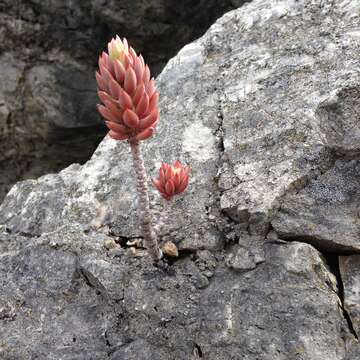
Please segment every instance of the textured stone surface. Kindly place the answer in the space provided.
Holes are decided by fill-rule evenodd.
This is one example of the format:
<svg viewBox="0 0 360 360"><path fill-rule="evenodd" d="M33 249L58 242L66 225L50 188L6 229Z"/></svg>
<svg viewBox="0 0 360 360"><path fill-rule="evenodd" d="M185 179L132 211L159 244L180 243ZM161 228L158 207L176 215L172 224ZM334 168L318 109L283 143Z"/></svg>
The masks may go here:
<svg viewBox="0 0 360 360"><path fill-rule="evenodd" d="M344 288L344 306L348 313L351 319L355 332L360 336L360 255L354 255L352 256L340 256L339 261L339 266Z"/></svg>
<svg viewBox="0 0 360 360"><path fill-rule="evenodd" d="M338 160L333 168L309 183L305 188L294 194L289 194L283 199L280 211L272 222L273 227L283 238L300 239L307 241L326 251L353 251L360 252L360 206L360 164L358 160L354 160L346 162Z"/></svg>
<svg viewBox="0 0 360 360"><path fill-rule="evenodd" d="M221 83L225 85L221 97L221 109L223 120L225 158L219 182L222 189L221 206L232 218L249 224L252 232L257 233L267 230L261 226L277 209L284 195L304 186L308 180L330 167L332 163L332 149L340 147L345 143L355 144L359 132L350 129L358 124L358 103L359 75L357 68L359 61L354 51L358 43L354 30L358 28L358 15L352 8L358 6L357 2L332 4L326 1L322 7L319 2L285 1L275 5L263 6L253 13L249 8L258 6L257 2L250 4L246 15L240 12L227 14L213 27L214 51L223 53ZM246 29L248 35L229 39L229 34L224 30L227 18L232 18L235 29ZM334 92L347 95L337 96L332 109L339 112L338 116L332 116L331 109L323 104L330 98L334 99ZM315 21L316 16L326 20L321 24ZM345 23L341 19L347 14L352 14ZM347 129L338 134L337 128ZM330 116L332 121L326 121L326 116ZM344 141L346 134L352 137Z"/></svg>
<svg viewBox="0 0 360 360"><path fill-rule="evenodd" d="M221 16L225 11L241 5L244 1L234 4L229 0L197 0L193 1L157 0L146 1L142 0L110 1L96 0L74 1L38 0L1 0L0 5L0 137L0 203L12 183L19 179L33 178L51 172L56 172L74 162L83 162L89 159L96 146L105 135L105 130L95 108L97 100L94 74L98 56L111 38L117 33L128 38L136 49L144 54L156 75L168 60L185 44L201 35L217 17Z"/></svg>
<svg viewBox="0 0 360 360"><path fill-rule="evenodd" d="M2 234L0 245L1 255L0 276L3 290L0 296L0 353L3 360L32 358L51 359L150 359L169 360L205 358L210 360L235 359L343 359L345 352L342 336L346 336L346 325L339 309L335 278L328 270L318 252L308 244L296 243L283 245L270 244L265 247L266 259L264 264L251 272L242 274L230 270L223 266L223 253L218 253L207 261L202 254L182 258L171 266L156 268L145 258L133 258L126 255L112 257L103 245L108 236L97 233L84 234L79 228L64 228L59 231L31 239ZM197 286L201 276L206 279L206 264L214 269L214 274L205 286Z"/></svg>
<svg viewBox="0 0 360 360"><path fill-rule="evenodd" d="M221 18L203 38L183 48L179 55L171 60L159 78L162 113L159 133L155 141L146 144L146 157L151 174L160 159L168 161L180 156L193 167L192 192L197 194L185 199L182 209L188 208L192 221L212 227L220 209L249 229L252 235L264 235L284 196L305 186L307 182L333 166L335 153L344 141L333 135L329 141L329 133L336 131L333 122L340 122L343 117L334 115L332 122L324 122L324 108L329 113L329 102L338 107L348 123L355 121L349 112L356 113L358 72L357 39L354 34L354 27L358 19L356 12L344 22L344 14L352 13L352 8L347 4L321 7L318 3L283 1L275 5L254 2ZM109 209L119 209L127 203L125 215L118 211L112 212L126 218L131 210L132 197L129 187L132 183L126 174L130 172L127 146L123 143L116 146L106 139L88 164L78 171L73 167L57 175L15 186L0 210L0 218L16 231L38 231L44 222L51 229L71 219L88 224L96 214L97 200ZM203 234L191 231L195 234L182 238L185 248L198 248L203 242L216 248L218 236L216 230ZM43 186L51 193L62 212L50 210L46 205L37 210L36 204L47 199ZM316 22L310 14L319 14L326 19L326 29ZM189 227L189 216L180 214L179 219L181 226ZM27 201L29 211L17 202L18 195ZM40 216L37 211L54 213L54 225L50 215ZM288 28L298 28L296 37ZM346 131L356 137L357 132ZM86 205L85 211L76 211ZM336 42L329 31L336 35ZM125 222L120 222L122 229Z"/></svg>
<svg viewBox="0 0 360 360"><path fill-rule="evenodd" d="M224 221L219 215L219 192L216 181L220 156L220 137L216 132L221 123L218 111L218 95L212 82L206 82L209 73L217 70L217 65L211 62L204 63L203 45L199 42L186 46L177 57L171 60L166 69L159 78L158 84L161 95L162 123L158 134L154 141L144 142L143 147L146 164L151 176L155 176L162 160L171 162L178 158L192 166L191 184L185 196L179 199L170 211L171 219L167 230L181 249L221 248L221 229ZM128 237L140 236L136 220L135 184L128 144L105 138L90 161L83 166L73 165L58 174L50 174L39 179L16 184L12 189L0 208L0 222L5 223L11 231L39 235L44 232L56 230L61 225L71 223L80 224L86 229L96 222L101 209L105 212L104 222L111 226L113 232L118 235ZM160 210L162 205L158 196L152 198L156 209ZM194 81L201 84L201 88L193 88ZM201 65L204 71L194 74ZM19 201L27 206L18 207ZM203 104L198 106L194 109L195 104ZM176 112L174 107L176 99Z"/></svg>
<svg viewBox="0 0 360 360"><path fill-rule="evenodd" d="M349 350L346 356L345 360L355 360L360 358L360 346L358 342L357 344L353 345Z"/></svg>
<svg viewBox="0 0 360 360"><path fill-rule="evenodd" d="M160 242L173 241L179 249L180 257L153 267L143 250L125 244L139 241L134 180L128 144L105 139L85 166L73 165L59 173L15 184L0 207L0 221L2 225L1 252L2 315L0 345L6 360L28 356L71 359L103 359L105 354L111 359L179 359L344 360L353 351L355 322L343 312L342 295L352 291L351 281L343 283L337 268L337 253L328 256L328 252L357 252L356 219L358 156L356 119L359 82L358 32L360 1L274 1L257 0L226 14L200 39L184 47L167 65L158 78L161 101L161 119L157 136L142 145L149 176L154 176L161 161L173 161L178 158L193 167L188 191L172 205L167 228L159 234ZM322 233L307 233L306 224L298 229L296 237L289 236L276 224L290 200L295 204L305 199L308 213L300 212L298 222L314 220L316 212L323 216ZM153 190L151 200L156 215L163 205ZM17 298L26 300L24 305L15 306ZM120 245L108 249L111 239ZM312 243L286 242L295 239ZM39 316L30 318L29 309ZM35 340L39 345L36 349L31 345ZM324 251L322 256L313 245ZM297 226L296 218L289 225ZM72 293L64 298L63 291Z"/></svg>

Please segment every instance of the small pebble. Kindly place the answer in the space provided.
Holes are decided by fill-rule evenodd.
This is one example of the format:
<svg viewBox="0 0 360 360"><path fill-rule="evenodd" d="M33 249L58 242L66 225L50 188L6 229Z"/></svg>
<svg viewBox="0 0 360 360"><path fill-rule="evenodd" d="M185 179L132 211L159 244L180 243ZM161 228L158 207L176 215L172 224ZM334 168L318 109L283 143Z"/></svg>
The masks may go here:
<svg viewBox="0 0 360 360"><path fill-rule="evenodd" d="M174 243L170 241L168 241L162 246L162 250L165 255L172 257L177 257L179 256L178 249Z"/></svg>
<svg viewBox="0 0 360 360"><path fill-rule="evenodd" d="M106 239L104 242L104 244L105 248L109 250L112 249L116 248L117 246L116 242L112 239Z"/></svg>

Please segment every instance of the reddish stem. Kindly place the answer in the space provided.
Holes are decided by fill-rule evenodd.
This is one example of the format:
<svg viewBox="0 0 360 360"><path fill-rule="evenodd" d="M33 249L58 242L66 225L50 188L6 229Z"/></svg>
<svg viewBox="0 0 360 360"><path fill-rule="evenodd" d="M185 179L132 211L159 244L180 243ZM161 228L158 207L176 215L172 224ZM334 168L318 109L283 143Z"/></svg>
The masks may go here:
<svg viewBox="0 0 360 360"><path fill-rule="evenodd" d="M152 217L150 209L148 192L147 177L143 159L140 148L140 142L135 140L129 141L133 158L133 162L137 180L137 187L139 198L139 205L141 225L144 242L145 245L153 259L156 261L160 260L162 257L162 252L159 247L155 233L152 226Z"/></svg>

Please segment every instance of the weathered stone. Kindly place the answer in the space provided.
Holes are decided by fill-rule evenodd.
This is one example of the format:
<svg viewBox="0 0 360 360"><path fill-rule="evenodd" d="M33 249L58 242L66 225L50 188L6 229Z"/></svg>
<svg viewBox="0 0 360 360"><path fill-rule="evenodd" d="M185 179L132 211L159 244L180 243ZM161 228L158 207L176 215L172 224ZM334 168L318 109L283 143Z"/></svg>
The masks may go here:
<svg viewBox="0 0 360 360"><path fill-rule="evenodd" d="M360 336L360 255L355 255L351 256L339 256L339 264L340 272L343 284L343 288L344 306L346 310L349 315L355 332Z"/></svg>
<svg viewBox="0 0 360 360"><path fill-rule="evenodd" d="M350 348L346 355L345 360L356 360L360 358L360 344L358 343L356 343Z"/></svg>
<svg viewBox="0 0 360 360"><path fill-rule="evenodd" d="M224 12L242 4L245 0L233 4L231 0L190 0L180 2L173 0L138 0L112 1L95 0L67 2L53 0L29 1L1 0L0 5L0 132L0 202L13 183L19 179L35 178L46 173L59 171L73 162L83 162L89 159L95 148L105 135L106 130L95 108L97 100L94 74L98 56L111 38L117 33L128 38L137 50L141 52L149 63L154 74L158 74L168 59L187 43L200 36Z"/></svg>
<svg viewBox="0 0 360 360"><path fill-rule="evenodd" d="M340 2L318 0L300 1L285 0L277 1L255 0L242 8L225 15L200 39L186 46L167 65L157 80L161 96L161 119L157 136L142 145L149 176L155 176L161 161L171 162L178 158L192 167L190 186L183 196L179 196L170 212L167 232L159 236L160 243L170 240L179 248L180 257L154 265L144 251L138 249L135 257L123 248L115 253L103 247L113 236L120 245L141 237L137 221L135 184L128 144L105 139L85 166L73 165L59 173L16 184L0 207L1 240L0 245L1 316L0 325L0 354L6 360L29 357L55 359L181 359L202 358L210 360L240 359L283 360L343 360L355 339L341 309L342 288L323 257L312 245L296 242L286 243L280 230L271 224L293 193L294 197L311 190L317 181L324 181L322 188L340 187L335 193L337 210L325 207L320 210L346 222L338 228L348 232L347 243L353 234L351 225L356 204L357 131L351 132L359 82L358 61L358 38L353 32L359 21L360 1ZM345 243L330 227L323 230L329 241L322 242L324 250L355 251L354 244ZM161 214L162 203L156 192L151 190L151 207ZM336 93L337 115L330 115L329 99ZM335 124L346 129L340 133L330 128ZM235 272L234 267L247 269Z"/></svg>
<svg viewBox="0 0 360 360"><path fill-rule="evenodd" d="M332 148L341 155L352 156L360 154L360 131L359 122L360 100L360 88L358 83L354 83L354 85L349 85L348 87L337 89L329 97L320 104L316 114L320 121L320 127L323 131L326 140L326 144ZM351 36L359 37L359 35L353 32L349 34Z"/></svg>
<svg viewBox="0 0 360 360"><path fill-rule="evenodd" d="M89 69L80 65L62 64L36 65L27 71L25 81L25 92L27 95L25 99L25 105L30 122L39 121L39 117L58 127L71 128L84 127L99 123L100 119L93 107L98 101L97 95L95 91L96 87L95 78L88 73Z"/></svg>
<svg viewBox="0 0 360 360"><path fill-rule="evenodd" d="M224 89L221 93L220 110L223 120L224 159L219 184L223 191L221 198L221 208L235 220L248 224L253 233L265 234L267 230L266 224L276 212L284 195L303 187L307 181L332 166L333 158L329 144L324 140L332 131L332 122L326 122L320 111L324 106L324 101L334 93L338 92L338 106L347 117L343 126L349 126L344 135L350 133L357 120L350 114L356 114L359 106L357 92L359 88L359 73L353 64L357 62L356 50L358 40L353 31L358 19L351 6L332 5L329 1L322 8L317 1L282 1L276 5L263 3L260 10L256 1L246 6L246 14L241 12L229 13L216 23L207 39L212 44L211 55L214 59L218 53L223 54L219 64L223 69L219 77L220 87ZM235 23L233 37L225 30L230 19ZM339 135L331 138L336 142L347 141ZM341 22L345 14L352 14L348 22ZM245 30L246 35L236 36L238 29ZM315 21L316 16L326 20L321 24ZM351 142L355 143L357 136L355 131ZM353 6L358 6L356 0Z"/></svg>
<svg viewBox="0 0 360 360"><path fill-rule="evenodd" d="M204 222L206 237L199 228L191 237L185 234L178 240L180 249L220 248L218 232L212 229L222 227L217 222L218 216L211 213L204 214L204 209L222 210L235 220L247 225L252 234L266 235L270 221L286 194L305 186L307 182L332 166L334 142L342 142L349 130L340 137L331 136L331 145L325 141L331 129L331 122L324 121L324 106L329 113L328 99L336 93L339 111L351 122L351 106L356 104L358 72L355 64L357 58L356 41L348 41L350 35L353 39L353 25L357 13L345 23L342 17L353 10L345 6L334 5L334 12L329 6L322 9L318 3L282 1L280 5L265 4L254 2L235 12L230 12L218 21L204 37L182 49L178 56L170 61L158 80L162 101L162 116L157 141L147 145L147 160L151 169L157 164L153 159L171 160L181 154L193 167L193 178L197 194L189 211ZM107 145L107 139L80 173L97 171L97 158L108 161L113 175L118 171L118 155L123 160L127 147L121 145L119 155L114 152L113 145ZM71 200L65 203L76 205L78 194L84 191L82 183L90 182L70 170L52 177L52 182L74 183L70 190L65 191ZM112 196L115 200L121 190L117 184L104 184L105 177L87 191L94 194L93 189L98 189L95 198L103 196L101 188L112 188ZM319 13L326 18L326 29L320 25L308 14ZM122 161L121 177L126 177L127 162ZM287 29L299 28L299 36L294 39L292 32ZM22 227L27 227L28 220L21 218ZM72 215L65 215L60 222L73 217L75 210ZM331 29L336 35L337 41L326 30ZM188 228L189 222L183 221L180 225ZM345 47L348 56L341 56ZM32 206L37 201L36 196L32 198ZM274 32L276 27L276 37L269 36ZM330 68L332 81L328 80ZM65 213L70 205L64 205ZM197 205L197 196L202 199ZM220 198L220 209L216 204ZM17 221L13 216L12 223Z"/></svg>
<svg viewBox="0 0 360 360"><path fill-rule="evenodd" d="M251 272L242 274L229 270L220 263L210 281L200 283L199 271L190 257L184 258L167 267L154 267L148 258L123 257L110 259L103 250L103 239L95 232L84 234L81 228L67 228L36 238L23 238L7 234L2 235L0 243L0 277L3 290L0 295L0 355L3 360L32 358L51 359L155 359L191 359L195 348L201 351L202 357L210 360L241 359L286 359L290 358L339 360L344 358L345 348L341 335L346 336L346 327L339 308L335 278L328 270L318 252L308 244L266 245L266 262Z"/></svg>
<svg viewBox="0 0 360 360"><path fill-rule="evenodd" d="M287 195L282 202L280 211L272 222L274 228L282 238L298 239L309 242L326 251L345 251L360 252L360 240L359 236L360 230L360 195L359 191L360 185L360 163L357 159L347 162L338 160L332 169L312 181L303 189L296 193Z"/></svg>
<svg viewBox="0 0 360 360"><path fill-rule="evenodd" d="M236 245L228 255L226 261L226 265L230 268L237 270L241 270L243 271L247 270L251 270L255 268L257 264L254 258L253 254L246 249L242 247Z"/></svg>

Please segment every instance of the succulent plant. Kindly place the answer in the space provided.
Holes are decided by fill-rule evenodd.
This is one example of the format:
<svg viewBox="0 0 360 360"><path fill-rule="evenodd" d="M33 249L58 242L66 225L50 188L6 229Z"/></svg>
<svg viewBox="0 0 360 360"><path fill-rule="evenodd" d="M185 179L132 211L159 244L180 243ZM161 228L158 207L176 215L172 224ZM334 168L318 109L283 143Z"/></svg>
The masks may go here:
<svg viewBox="0 0 360 360"><path fill-rule="evenodd" d="M104 51L99 58L99 72L96 72L96 78L99 88L98 95L104 105L98 105L98 109L101 114L106 120L106 125L110 129L109 136L117 140L126 140L135 141L144 140L152 136L159 118L159 112L158 103L159 95L155 87L155 82L153 78L150 78L150 71L141 55L137 55L133 48L128 46L126 39L121 40L117 35L108 45L108 54Z"/></svg>
<svg viewBox="0 0 360 360"><path fill-rule="evenodd" d="M152 179L153 184L158 190L164 199L168 200L172 200L173 196L184 192L189 183L189 179L190 167L183 165L180 161L176 160L173 166L166 163L163 163L159 171L159 179Z"/></svg>
<svg viewBox="0 0 360 360"><path fill-rule="evenodd" d="M157 124L159 120L158 93L155 86L155 80L151 77L149 68L141 55L137 55L134 49L129 46L126 38L122 40L117 36L108 43L108 53L103 52L99 58L99 71L95 72L98 86L98 94L102 104L98 105L98 110L103 117L109 130L108 136L116 140L127 140L130 145L136 175L142 233L145 245L154 260L159 261L163 255L159 246L152 222L152 216L149 203L147 176L140 147L140 141L145 140L153 136ZM190 168L177 161L172 165L163 163L160 169L159 179L153 179L153 183L166 200L171 200L173 196L182 193L188 185Z"/></svg>
<svg viewBox="0 0 360 360"><path fill-rule="evenodd" d="M137 181L137 186L139 197L139 204L142 232L145 245L154 260L159 260L162 256L152 224L152 218L149 203L147 176L140 147L140 141L150 138L154 133L154 129L159 119L158 96L154 79L150 79L150 72L141 55L137 55L133 49L129 47L126 39L122 40L117 36L108 43L108 53L103 52L99 59L99 72L96 72L96 78L99 88L98 95L103 104L98 106L99 113L105 118L110 137L116 140L127 140L130 144Z"/></svg>

